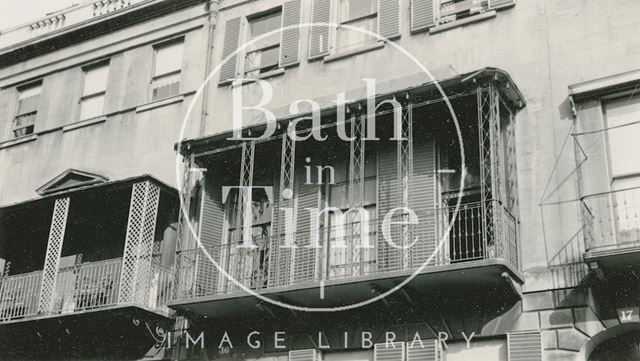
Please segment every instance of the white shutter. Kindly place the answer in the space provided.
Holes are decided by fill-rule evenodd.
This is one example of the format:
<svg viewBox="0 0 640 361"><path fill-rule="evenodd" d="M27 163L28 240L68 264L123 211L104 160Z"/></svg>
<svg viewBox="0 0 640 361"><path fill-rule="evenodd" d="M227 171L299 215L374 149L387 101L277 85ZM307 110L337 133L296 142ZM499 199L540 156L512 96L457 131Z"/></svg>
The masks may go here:
<svg viewBox="0 0 640 361"><path fill-rule="evenodd" d="M317 349L305 349L303 350L299 350L289 351L289 361L315 361L319 360L319 355L316 350Z"/></svg>
<svg viewBox="0 0 640 361"><path fill-rule="evenodd" d="M240 29L241 19L238 17L226 21L224 38L221 62L237 50L239 43ZM237 61L237 54L229 58L229 60L221 66L219 82L226 82L232 80L236 77Z"/></svg>
<svg viewBox="0 0 640 361"><path fill-rule="evenodd" d="M494 9L498 9L515 5L515 0L490 0L489 5L490 8Z"/></svg>
<svg viewBox="0 0 640 361"><path fill-rule="evenodd" d="M411 0L411 31L414 32L425 30L431 27L435 26L434 5L434 0Z"/></svg>
<svg viewBox="0 0 640 361"><path fill-rule="evenodd" d="M417 341L415 342L407 342L407 361L439 361L439 349L438 340L422 340L421 343Z"/></svg>
<svg viewBox="0 0 640 361"><path fill-rule="evenodd" d="M392 342L388 343L380 343L374 345L374 361L404 361L405 351L405 346L404 342Z"/></svg>
<svg viewBox="0 0 640 361"><path fill-rule="evenodd" d="M329 30L328 26L312 26L310 33L309 50L309 58L313 59L327 55L329 52L328 43L329 45ZM312 19L312 23L330 23L330 14L331 0L313 0Z"/></svg>
<svg viewBox="0 0 640 361"><path fill-rule="evenodd" d="M542 361L542 346L541 333L538 331L532 332L510 333L507 335L508 351L508 361Z"/></svg>
<svg viewBox="0 0 640 361"><path fill-rule="evenodd" d="M383 37L389 39L396 38L400 36L400 0L378 0L378 34Z"/></svg>
<svg viewBox="0 0 640 361"><path fill-rule="evenodd" d="M295 27L282 31L282 35L280 49L280 59L279 61L280 67L285 67L294 65L299 63L300 32L300 28ZM289 0L284 3L282 13L282 28L289 26L299 25L301 14L301 0Z"/></svg>

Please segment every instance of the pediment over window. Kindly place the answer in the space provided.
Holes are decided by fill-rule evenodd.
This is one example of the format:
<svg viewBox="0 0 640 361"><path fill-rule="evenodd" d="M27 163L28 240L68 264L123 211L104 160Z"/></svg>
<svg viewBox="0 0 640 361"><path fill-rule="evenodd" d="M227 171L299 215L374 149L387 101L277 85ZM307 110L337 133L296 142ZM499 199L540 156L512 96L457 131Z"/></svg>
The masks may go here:
<svg viewBox="0 0 640 361"><path fill-rule="evenodd" d="M37 194L44 195L64 191L80 187L102 183L107 182L109 178L96 174L72 169L68 169L45 184L36 190Z"/></svg>

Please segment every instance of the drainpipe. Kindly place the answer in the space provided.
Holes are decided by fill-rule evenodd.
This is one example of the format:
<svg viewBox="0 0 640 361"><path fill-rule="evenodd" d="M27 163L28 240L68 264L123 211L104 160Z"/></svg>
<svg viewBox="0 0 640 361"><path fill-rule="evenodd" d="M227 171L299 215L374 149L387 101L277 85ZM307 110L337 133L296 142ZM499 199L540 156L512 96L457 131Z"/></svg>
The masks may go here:
<svg viewBox="0 0 640 361"><path fill-rule="evenodd" d="M204 79L208 77L211 70L212 53L214 48L214 32L217 24L220 5L223 0L209 0L205 8L208 13L207 21L208 27L206 50L206 59ZM206 125L208 118L208 96L210 84L208 82L202 93L202 103L200 127L198 135L199 137L203 137L205 135Z"/></svg>

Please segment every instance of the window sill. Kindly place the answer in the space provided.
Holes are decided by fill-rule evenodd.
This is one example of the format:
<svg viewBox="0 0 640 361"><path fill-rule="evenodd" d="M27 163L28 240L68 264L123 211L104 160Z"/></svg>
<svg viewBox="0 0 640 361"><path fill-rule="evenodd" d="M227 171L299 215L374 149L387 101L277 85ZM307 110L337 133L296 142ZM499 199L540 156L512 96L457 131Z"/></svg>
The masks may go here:
<svg viewBox="0 0 640 361"><path fill-rule="evenodd" d="M153 101L136 107L135 112L138 113L148 111L157 108L180 102L184 101L185 94L178 94L178 95L167 98L162 99Z"/></svg>
<svg viewBox="0 0 640 361"><path fill-rule="evenodd" d="M24 143L30 142L36 140L38 136L37 134L31 134L23 136L22 137L9 140L2 142L0 142L0 149L8 148L14 146Z"/></svg>
<svg viewBox="0 0 640 361"><path fill-rule="evenodd" d="M340 52L326 56L323 60L324 63L330 62L342 59L348 57L371 51L385 47L385 42L377 42L367 45L363 46L350 50Z"/></svg>
<svg viewBox="0 0 640 361"><path fill-rule="evenodd" d="M435 34L449 30L455 28L467 25L473 23L482 21L488 19L494 18L497 16L497 12L494 10L492 10L487 12L459 20L444 24L433 27L429 29L429 34Z"/></svg>
<svg viewBox="0 0 640 361"><path fill-rule="evenodd" d="M244 81L239 85L241 86L255 82L252 80L261 80L265 79L279 76L284 75L286 71L285 68L279 68L259 75L255 77L247 78L242 78ZM231 84L232 88L234 86L233 82L238 79L234 79L226 82L226 84Z"/></svg>
<svg viewBox="0 0 640 361"><path fill-rule="evenodd" d="M78 121L74 123L69 124L62 127L62 132L66 132L85 127L105 122L108 118L104 115L84 120Z"/></svg>

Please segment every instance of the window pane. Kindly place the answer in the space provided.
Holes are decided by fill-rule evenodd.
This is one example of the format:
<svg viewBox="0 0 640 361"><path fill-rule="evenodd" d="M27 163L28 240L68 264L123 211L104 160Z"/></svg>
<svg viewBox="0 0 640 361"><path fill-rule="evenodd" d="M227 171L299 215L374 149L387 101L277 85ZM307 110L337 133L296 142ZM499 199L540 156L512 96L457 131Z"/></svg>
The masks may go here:
<svg viewBox="0 0 640 361"><path fill-rule="evenodd" d="M343 27L339 27L337 33L337 48L342 49L360 46L376 41L376 37L370 34L376 32L377 18L363 18L363 19L349 23L348 26L367 30L369 33Z"/></svg>
<svg viewBox="0 0 640 361"><path fill-rule="evenodd" d="M175 74L173 75L163 76L159 78L153 80L152 89L152 100L162 99L173 96L178 95L180 90L180 86L181 74Z"/></svg>
<svg viewBox="0 0 640 361"><path fill-rule="evenodd" d="M41 92L41 85L39 82L38 84L26 87L19 89L18 104L18 115L34 112L37 110L39 100L39 96Z"/></svg>
<svg viewBox="0 0 640 361"><path fill-rule="evenodd" d="M179 42L159 47L156 48L156 54L154 76L166 74L172 72L179 71L182 69L183 53L183 43Z"/></svg>
<svg viewBox="0 0 640 361"><path fill-rule="evenodd" d="M93 118L99 116L103 114L104 95L100 95L88 98L82 100L80 106L80 118L81 120Z"/></svg>
<svg viewBox="0 0 640 361"><path fill-rule="evenodd" d="M607 128L615 128L608 131L612 177L640 173L640 157L633 156L637 153L638 147L638 139L640 139L640 123L635 123L640 121L640 97L636 97L631 99L626 98L618 101L607 103L606 107L607 121Z"/></svg>
<svg viewBox="0 0 640 361"><path fill-rule="evenodd" d="M340 15L340 21L343 22L358 18L365 16L370 15L376 12L377 4L376 0L341 0L339 9Z"/></svg>
<svg viewBox="0 0 640 361"><path fill-rule="evenodd" d="M96 67L85 70L84 86L83 91L83 96L104 92L106 89L107 79L110 65L106 64Z"/></svg>
<svg viewBox="0 0 640 361"><path fill-rule="evenodd" d="M272 31L279 29L281 26L281 12L270 14L262 17L250 20L249 24L250 24L251 37L254 38Z"/></svg>
<svg viewBox="0 0 640 361"><path fill-rule="evenodd" d="M278 64L279 52L279 47L274 47L276 48L271 48L263 51L262 53L262 57L261 62L263 68L265 67L277 65Z"/></svg>

